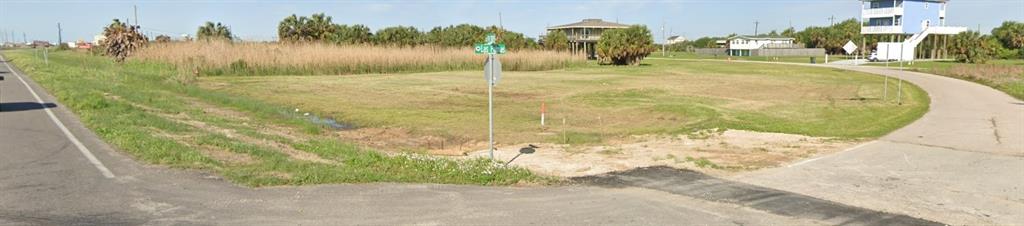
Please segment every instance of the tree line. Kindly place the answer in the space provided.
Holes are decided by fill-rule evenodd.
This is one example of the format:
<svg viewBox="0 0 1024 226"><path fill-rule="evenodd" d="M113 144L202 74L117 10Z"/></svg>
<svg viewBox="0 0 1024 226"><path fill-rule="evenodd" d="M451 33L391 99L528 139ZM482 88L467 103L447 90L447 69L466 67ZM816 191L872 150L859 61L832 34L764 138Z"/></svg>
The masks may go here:
<svg viewBox="0 0 1024 226"><path fill-rule="evenodd" d="M369 27L359 24L350 25L334 23L331 17L319 12L308 17L304 16L291 15L283 19L278 26L278 39L282 42L322 42L340 44L368 44L394 46L406 46L429 45L451 47L466 47L483 41L488 33L495 33L498 40L511 50L526 49L535 49L541 47L534 39L527 37L521 33L509 31L495 26L482 27L477 25L465 24L435 27L425 32L411 26L397 26L382 28L373 33Z"/></svg>
<svg viewBox="0 0 1024 226"><path fill-rule="evenodd" d="M1024 45L1024 23L1013 21L1005 21L1002 25L992 30L991 35L983 35L976 31L965 32L949 38L949 53L957 60L963 62L983 62L990 58L1013 59L1024 59L1024 49L1020 46ZM766 34L773 36L791 37L808 48L824 48L828 54L841 54L846 53L841 49L847 41L854 40L859 45L866 44L867 49L874 49L878 42L886 42L890 41L887 36L879 35L872 35L864 36L860 34L860 22L855 19L849 19L830 26L812 26L799 31L791 27L780 32L773 30ZM714 48L716 40L724 40L737 35L731 34L724 37L704 37L691 41L676 43L666 47L672 51L691 51L695 48ZM939 48L941 47L927 46L927 48ZM891 40L899 42L903 40ZM929 45L926 41L923 45Z"/></svg>

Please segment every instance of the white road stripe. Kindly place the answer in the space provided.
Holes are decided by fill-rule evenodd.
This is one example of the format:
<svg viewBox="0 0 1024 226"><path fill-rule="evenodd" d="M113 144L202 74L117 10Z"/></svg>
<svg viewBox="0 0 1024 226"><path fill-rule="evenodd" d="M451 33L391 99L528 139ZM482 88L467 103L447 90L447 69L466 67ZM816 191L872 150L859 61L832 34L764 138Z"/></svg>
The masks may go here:
<svg viewBox="0 0 1024 226"><path fill-rule="evenodd" d="M863 143L847 149L829 155L811 159L806 160L787 166L787 168L797 166L815 161L828 157L834 156L839 154L845 152L857 149L877 142L877 140L873 141L872 141L865 143Z"/></svg>
<svg viewBox="0 0 1024 226"><path fill-rule="evenodd" d="M86 148L75 135L70 132L67 128L55 115L49 108L44 107L43 109L54 123L55 123L64 134L77 148L102 174L105 178L113 178L116 176ZM32 88L7 62L1 55L0 60L4 61L4 64L13 75L20 80L23 85L27 88L39 104L44 104L44 102L36 92Z"/></svg>

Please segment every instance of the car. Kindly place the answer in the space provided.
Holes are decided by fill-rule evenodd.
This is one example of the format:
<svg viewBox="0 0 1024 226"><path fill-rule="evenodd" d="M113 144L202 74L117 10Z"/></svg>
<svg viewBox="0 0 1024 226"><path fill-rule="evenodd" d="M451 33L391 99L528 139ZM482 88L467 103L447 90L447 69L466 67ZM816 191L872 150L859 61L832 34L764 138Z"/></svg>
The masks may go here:
<svg viewBox="0 0 1024 226"><path fill-rule="evenodd" d="M872 51L869 57L868 56L868 61L873 62L877 62L879 61L878 56L876 51Z"/></svg>

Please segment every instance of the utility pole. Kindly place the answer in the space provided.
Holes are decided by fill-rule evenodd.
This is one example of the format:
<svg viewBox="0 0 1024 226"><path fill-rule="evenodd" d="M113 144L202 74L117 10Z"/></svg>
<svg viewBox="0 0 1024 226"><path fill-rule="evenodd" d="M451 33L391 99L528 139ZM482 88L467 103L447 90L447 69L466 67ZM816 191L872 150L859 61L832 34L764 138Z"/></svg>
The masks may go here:
<svg viewBox="0 0 1024 226"><path fill-rule="evenodd" d="M759 21L755 21L754 23L755 25L755 29L754 36L757 36L758 34L759 25Z"/></svg>
<svg viewBox="0 0 1024 226"><path fill-rule="evenodd" d="M830 26L834 26L835 25L834 20L835 20L835 16L834 15L829 17L830 22Z"/></svg>
<svg viewBox="0 0 1024 226"><path fill-rule="evenodd" d="M138 18L137 9L137 5L133 5L133 12L135 20L134 26L138 26Z"/></svg>
<svg viewBox="0 0 1024 226"><path fill-rule="evenodd" d="M57 25L58 31L58 43L57 43L59 46L61 42L62 44L62 30L61 25L58 21Z"/></svg>
<svg viewBox="0 0 1024 226"><path fill-rule="evenodd" d="M28 43L27 41L27 37L26 33L23 32L23 41L24 43Z"/></svg>

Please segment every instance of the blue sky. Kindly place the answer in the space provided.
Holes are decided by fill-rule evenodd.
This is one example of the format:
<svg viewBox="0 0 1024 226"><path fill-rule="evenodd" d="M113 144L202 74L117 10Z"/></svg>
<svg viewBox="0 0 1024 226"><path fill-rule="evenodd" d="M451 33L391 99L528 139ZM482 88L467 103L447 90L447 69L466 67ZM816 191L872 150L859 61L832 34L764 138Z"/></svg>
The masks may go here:
<svg viewBox="0 0 1024 226"><path fill-rule="evenodd" d="M666 32L691 38L710 35L743 34L753 33L755 20L760 22L760 31L783 30L791 24L797 28L828 25L831 15L839 20L858 17L859 0L696 0L655 1L625 0L571 1L567 0L471 1L466 0L412 1L383 0L379 1L273 1L240 0L226 1L46 1L0 0L0 28L8 37L13 30L16 40L21 40L23 32L31 40L57 40L56 23L61 22L65 40L89 40L114 18L132 18L132 5L138 5L139 24L153 34L168 34L175 38L183 33L193 34L198 26L205 21L221 22L230 26L237 36L251 40L271 40L275 38L277 22L290 14L307 15L324 11L337 23L369 25L373 30L388 26L411 25L425 31L436 26L465 23L481 25L499 24L498 12L501 12L503 27L535 37L542 33L546 26L575 22L585 18L596 18L623 23L647 25L655 34L656 39L661 39L660 28L665 22ZM1005 20L1024 21L1024 0L951 0L948 13L949 24L969 27L974 30L980 25L983 32L987 32Z"/></svg>

